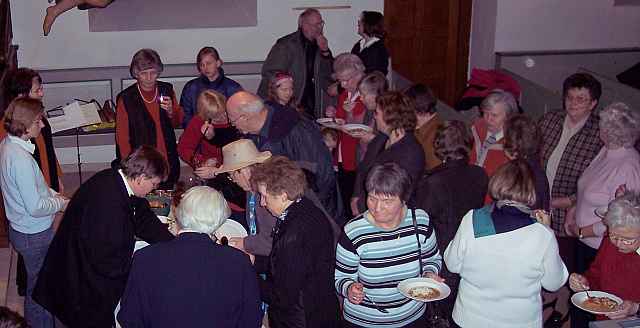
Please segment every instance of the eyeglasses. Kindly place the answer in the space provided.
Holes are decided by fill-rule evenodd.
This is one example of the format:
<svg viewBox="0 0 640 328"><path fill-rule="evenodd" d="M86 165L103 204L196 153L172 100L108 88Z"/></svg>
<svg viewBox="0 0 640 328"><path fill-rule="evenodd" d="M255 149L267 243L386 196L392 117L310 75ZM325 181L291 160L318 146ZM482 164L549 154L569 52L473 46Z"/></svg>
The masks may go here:
<svg viewBox="0 0 640 328"><path fill-rule="evenodd" d="M565 99L565 101L572 103L579 104L577 105L582 105L586 104L592 100L590 97L580 97L566 96Z"/></svg>
<svg viewBox="0 0 640 328"><path fill-rule="evenodd" d="M610 234L609 233L609 238L613 244L619 243L626 246L630 246L637 242L640 238L629 239L629 238L620 237Z"/></svg>
<svg viewBox="0 0 640 328"><path fill-rule="evenodd" d="M239 116L235 119L230 118L232 117L228 117L230 123L234 125L235 125L235 123L239 121L247 118L246 114L243 114Z"/></svg>

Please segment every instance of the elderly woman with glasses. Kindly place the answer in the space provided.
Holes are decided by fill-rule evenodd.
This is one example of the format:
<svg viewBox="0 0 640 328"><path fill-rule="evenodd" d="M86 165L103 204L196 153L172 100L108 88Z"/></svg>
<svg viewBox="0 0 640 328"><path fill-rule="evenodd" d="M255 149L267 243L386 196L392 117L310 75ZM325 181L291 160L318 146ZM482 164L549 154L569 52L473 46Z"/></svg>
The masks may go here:
<svg viewBox="0 0 640 328"><path fill-rule="evenodd" d="M261 318L257 278L248 256L232 248L217 244L210 238L211 234L223 224L230 214L230 210L222 194L212 188L205 186L197 186L184 193L176 211L176 218L179 229L177 237L171 241L150 246L136 253L134 257L128 282L122 298L118 320L125 327L135 327L143 322L150 327L200 327L215 324L221 327L260 327ZM175 301L188 294L188 301L184 302Z"/></svg>
<svg viewBox="0 0 640 328"><path fill-rule="evenodd" d="M138 81L121 92L117 95L116 136L117 147L116 154L117 159L126 158L133 150L143 145L154 146L165 158L169 164L169 178L161 185L160 189L172 189L179 177L180 171L174 128L181 125L183 112L178 105L172 84L157 80L163 69L163 64L157 52L152 49L142 49L134 54L130 67L130 75Z"/></svg>
<svg viewBox="0 0 640 328"><path fill-rule="evenodd" d="M258 271L267 273L267 280L260 282L263 301L269 304L269 326L273 328L293 327L324 328L339 327L339 308L337 299L333 286L333 270L335 258L334 233L328 217L303 194L307 185L305 174L294 162L283 156L274 156L252 170L251 183L260 196L260 205L264 207L277 218L273 233L272 249L268 259L256 257L255 264Z"/></svg>
<svg viewBox="0 0 640 328"><path fill-rule="evenodd" d="M335 286L338 293L344 297L343 308L346 327L379 327L388 325L394 327L426 327L424 313L426 308L424 303L405 298L395 287L401 280L423 276L442 281L438 274L442 266L442 259L437 246L435 233L428 214L422 210L409 208L407 204L412 191L410 175L396 163L386 163L373 166L366 179L367 200L367 211L347 223L338 244L336 252Z"/></svg>
<svg viewBox="0 0 640 328"><path fill-rule="evenodd" d="M470 159L472 163L484 168L490 178L499 166L509 161L503 149L504 139L504 129L505 123L510 116L517 113L518 109L516 101L512 94L504 90L496 89L486 96L480 106L482 117L472 125L472 131L474 143ZM490 203L490 198L486 200Z"/></svg>
<svg viewBox="0 0 640 328"><path fill-rule="evenodd" d="M640 301L640 276L637 272L640 272L640 191L627 191L609 204L604 221L608 228L608 238L604 239L595 259L589 268L584 274L572 273L569 280L571 289L577 292L587 290L598 290L611 293L623 299L623 304L619 310L607 315L610 319L618 319L633 315L640 315L639 307Z"/></svg>

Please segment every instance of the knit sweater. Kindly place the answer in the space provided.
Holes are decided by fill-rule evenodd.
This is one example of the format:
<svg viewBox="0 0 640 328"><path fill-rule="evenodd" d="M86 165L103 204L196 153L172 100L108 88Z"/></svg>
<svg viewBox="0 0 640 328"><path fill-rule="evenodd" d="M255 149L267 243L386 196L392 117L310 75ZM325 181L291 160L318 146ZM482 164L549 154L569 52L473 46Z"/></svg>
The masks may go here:
<svg viewBox="0 0 640 328"><path fill-rule="evenodd" d="M630 300L634 302L640 302L640 273L640 255L636 252L625 254L618 251L608 238L605 237L595 259L588 270L584 275L587 279L589 283L590 289L608 292L613 294L625 300Z"/></svg>
<svg viewBox="0 0 640 328"><path fill-rule="evenodd" d="M418 319L425 312L425 304L404 297L395 287L403 280L419 276L418 247L411 211L406 209L406 214L398 227L390 230L383 229L374 224L368 211L347 223L336 250L335 286L338 292L345 298L352 283L359 282L364 285L364 292L381 307L387 309L389 313L380 313L368 299L357 305L345 299L343 303L345 320L363 327L402 327ZM421 255L424 271L438 273L442 265L442 259L437 247L436 238L427 213L419 209L415 211L421 243Z"/></svg>

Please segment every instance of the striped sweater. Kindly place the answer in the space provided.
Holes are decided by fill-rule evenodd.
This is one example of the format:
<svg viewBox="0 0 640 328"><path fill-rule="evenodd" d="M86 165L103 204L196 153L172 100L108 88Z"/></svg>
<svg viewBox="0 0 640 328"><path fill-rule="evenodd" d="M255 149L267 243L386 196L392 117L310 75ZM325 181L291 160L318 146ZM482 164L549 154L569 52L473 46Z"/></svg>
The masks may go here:
<svg viewBox="0 0 640 328"><path fill-rule="evenodd" d="M401 327L419 318L425 312L425 304L405 298L396 288L400 281L419 276L418 247L410 209L406 210L404 219L396 229L386 230L374 225L368 211L347 223L336 250L335 286L339 294L344 297L344 316L347 321L365 327ZM416 213L424 272L439 273L442 263L442 259L437 247L436 238L433 228L429 223L429 217L425 211L418 209ZM354 281L364 284L364 293L379 306L387 309L389 313L380 313L367 298L357 306L346 299L348 288Z"/></svg>

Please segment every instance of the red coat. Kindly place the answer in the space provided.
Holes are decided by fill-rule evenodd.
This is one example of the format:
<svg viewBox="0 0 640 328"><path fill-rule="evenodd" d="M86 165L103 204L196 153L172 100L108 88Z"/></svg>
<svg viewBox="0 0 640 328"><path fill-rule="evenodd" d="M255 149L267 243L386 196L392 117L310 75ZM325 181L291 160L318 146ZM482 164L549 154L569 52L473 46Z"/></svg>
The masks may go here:
<svg viewBox="0 0 640 328"><path fill-rule="evenodd" d="M345 171L356 171L357 165L357 151L360 139L355 138L344 132L339 132L339 148L341 152L342 164ZM352 111L353 115L351 119L346 121L346 123L354 123L363 124L366 108L359 95L355 100L355 105ZM346 90L339 95L336 107L336 117L338 118L347 119L347 113L344 109L343 105L346 100L348 95Z"/></svg>
<svg viewBox="0 0 640 328"><path fill-rule="evenodd" d="M180 138L177 149L180 158L191 166L194 167L193 159L196 158L203 162L211 158L216 158L219 166L222 162L222 158L221 149L207 141L202 134L201 128L204 123L203 119L197 115L192 118ZM229 125L214 124L214 129L226 127ZM201 144L200 151L196 155L196 149L199 143Z"/></svg>

